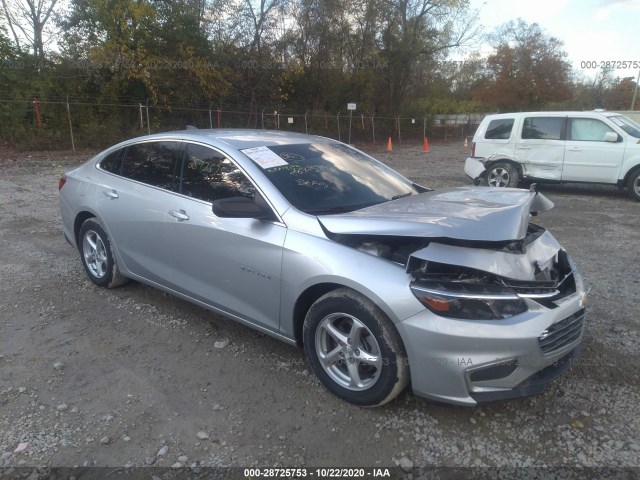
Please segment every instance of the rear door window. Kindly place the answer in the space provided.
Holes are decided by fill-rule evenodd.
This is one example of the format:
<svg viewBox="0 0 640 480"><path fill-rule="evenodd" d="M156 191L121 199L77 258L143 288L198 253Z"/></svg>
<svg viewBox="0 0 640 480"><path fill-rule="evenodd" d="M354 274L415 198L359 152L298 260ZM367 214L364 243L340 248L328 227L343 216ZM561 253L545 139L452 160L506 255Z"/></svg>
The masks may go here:
<svg viewBox="0 0 640 480"><path fill-rule="evenodd" d="M522 139L563 140L566 120L566 117L527 117L524 121L522 133Z"/></svg>
<svg viewBox="0 0 640 480"><path fill-rule="evenodd" d="M490 121L485 134L485 139L509 139L510 137L514 122L514 118L505 118L503 119L497 119Z"/></svg>
<svg viewBox="0 0 640 480"><path fill-rule="evenodd" d="M168 190L177 191L177 183L176 174L180 150L180 142L151 142L136 144L127 147L122 162L121 176L153 186Z"/></svg>

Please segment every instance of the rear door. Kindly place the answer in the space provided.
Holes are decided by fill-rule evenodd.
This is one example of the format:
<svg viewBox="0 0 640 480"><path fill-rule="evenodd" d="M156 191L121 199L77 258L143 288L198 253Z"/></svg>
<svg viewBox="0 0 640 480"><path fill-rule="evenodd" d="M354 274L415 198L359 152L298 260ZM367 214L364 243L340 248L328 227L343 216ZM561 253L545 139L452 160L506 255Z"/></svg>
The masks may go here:
<svg viewBox="0 0 640 480"><path fill-rule="evenodd" d="M136 144L126 147L120 164L106 166L111 174L98 190L98 209L105 222L105 226L127 269L133 273L160 284L165 284L164 279L171 275L170 266L167 261L167 251L164 232L166 207L170 202L178 185L177 169L179 157L180 141L156 141Z"/></svg>
<svg viewBox="0 0 640 480"><path fill-rule="evenodd" d="M532 116L524 117L515 148L516 161L522 164L527 176L550 180L561 180L565 149L566 116Z"/></svg>
<svg viewBox="0 0 640 480"><path fill-rule="evenodd" d="M232 197L260 198L260 194L252 183L232 160L221 152L204 145L186 143L180 186L181 195L176 195L165 207L167 214L167 237L169 245L169 258L172 264L171 288L241 318L277 331L279 327L282 252L287 228L279 222L244 218L218 218L212 211L212 202L218 199Z"/></svg>
<svg viewBox="0 0 640 480"><path fill-rule="evenodd" d="M568 126L566 150L562 176L562 180L607 183L617 183L625 152L625 143L621 141L622 137L609 125L599 118L577 117L570 117ZM610 132L615 133L620 141L612 142L605 141L605 135Z"/></svg>

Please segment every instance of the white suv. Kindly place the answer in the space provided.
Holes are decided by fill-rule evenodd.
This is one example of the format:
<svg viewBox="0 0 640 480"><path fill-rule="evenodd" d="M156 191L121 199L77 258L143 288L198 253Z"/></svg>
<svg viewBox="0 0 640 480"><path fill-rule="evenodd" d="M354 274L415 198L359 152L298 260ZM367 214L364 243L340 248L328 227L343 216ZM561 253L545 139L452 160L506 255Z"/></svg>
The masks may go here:
<svg viewBox="0 0 640 480"><path fill-rule="evenodd" d="M550 183L581 182L617 185L620 189L627 188L631 195L640 202L640 125L622 114L597 110L592 112L527 112L491 115L484 118L473 138L471 157L466 159L465 172L477 185L482 181L492 187L515 187L521 180Z"/></svg>

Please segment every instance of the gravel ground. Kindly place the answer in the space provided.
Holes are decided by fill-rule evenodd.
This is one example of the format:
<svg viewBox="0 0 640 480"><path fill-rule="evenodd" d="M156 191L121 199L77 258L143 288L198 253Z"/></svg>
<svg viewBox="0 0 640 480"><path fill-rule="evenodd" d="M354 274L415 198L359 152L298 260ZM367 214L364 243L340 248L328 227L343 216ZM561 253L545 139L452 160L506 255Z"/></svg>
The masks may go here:
<svg viewBox="0 0 640 480"><path fill-rule="evenodd" d="M545 186L539 187L557 206L537 219L568 249L583 273L590 300L581 361L540 396L471 408L444 405L421 399L408 392L383 408L365 409L352 406L330 395L310 373L301 351L154 289L134 282L114 290L98 289L86 278L77 252L67 245L61 233L56 184L62 172L86 160L91 153L20 152L0 150L0 466L263 466L401 466L405 472L420 474L423 466L562 467L640 467L640 404L638 300L640 296L639 204L612 187L586 186ZM433 145L427 155L417 147L397 147L393 153L374 151L375 155L419 183L436 188L471 184L463 173L464 156L459 145Z"/></svg>

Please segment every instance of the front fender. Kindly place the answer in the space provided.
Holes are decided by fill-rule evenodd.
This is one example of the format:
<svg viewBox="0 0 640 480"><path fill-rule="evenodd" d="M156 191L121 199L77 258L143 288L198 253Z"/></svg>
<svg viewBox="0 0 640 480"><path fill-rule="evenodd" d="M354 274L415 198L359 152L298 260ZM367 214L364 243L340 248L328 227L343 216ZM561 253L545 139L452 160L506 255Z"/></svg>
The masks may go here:
<svg viewBox="0 0 640 480"><path fill-rule="evenodd" d="M296 303L301 294L311 287L326 283L341 285L355 290L371 300L395 323L410 317L425 309L408 288L412 276L406 273L404 266L354 249L325 238L290 231L285 242L282 267L281 312L280 327L283 334L292 336L294 332L294 311Z"/></svg>

